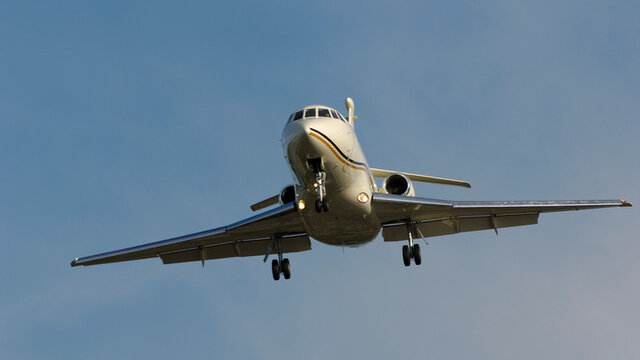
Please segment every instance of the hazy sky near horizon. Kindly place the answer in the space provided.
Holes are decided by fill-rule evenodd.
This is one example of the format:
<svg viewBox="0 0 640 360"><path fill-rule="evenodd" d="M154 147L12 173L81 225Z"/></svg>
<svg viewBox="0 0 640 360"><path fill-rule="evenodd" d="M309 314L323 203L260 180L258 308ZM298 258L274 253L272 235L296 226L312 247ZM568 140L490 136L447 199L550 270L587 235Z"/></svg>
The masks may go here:
<svg viewBox="0 0 640 360"><path fill-rule="evenodd" d="M1 359L126 358L287 358L586 359L635 359L640 352L640 274L638 230L640 105L640 4L635 1L421 2L333 1L304 3L275 0L210 3L137 2L7 1L0 3L0 353ZM423 266L403 267L400 244L377 240L359 249L341 249L312 241L313 251L291 255L292 279L273 282L269 266L256 257L163 266L159 259L71 269L69 262L74 258L225 225L250 215L249 205L293 182L278 139L289 113L306 104L325 104L343 111L347 95L356 100L357 134L371 166L469 180L473 189L417 184L419 196L457 200L596 199L625 198L637 207L541 215L537 226L462 234L433 238L423 250Z"/></svg>

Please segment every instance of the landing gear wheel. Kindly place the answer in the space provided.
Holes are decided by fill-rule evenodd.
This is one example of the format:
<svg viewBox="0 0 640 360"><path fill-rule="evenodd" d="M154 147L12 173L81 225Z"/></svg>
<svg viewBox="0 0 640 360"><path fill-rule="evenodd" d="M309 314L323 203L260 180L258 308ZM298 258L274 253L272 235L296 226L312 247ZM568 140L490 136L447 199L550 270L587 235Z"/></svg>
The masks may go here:
<svg viewBox="0 0 640 360"><path fill-rule="evenodd" d="M414 261L416 265L420 265L421 263L421 253L419 244L414 244L413 247L413 255Z"/></svg>
<svg viewBox="0 0 640 360"><path fill-rule="evenodd" d="M411 255L410 252L409 247L408 245L404 245L402 249L402 251L403 261L405 266L410 266Z"/></svg>
<svg viewBox="0 0 640 360"><path fill-rule="evenodd" d="M274 259L272 261L272 272L274 280L279 280L280 276L280 268L278 262L278 260Z"/></svg>
<svg viewBox="0 0 640 360"><path fill-rule="evenodd" d="M329 210L328 205L325 198L324 200L316 199L315 204L315 211L319 213L323 211L326 212Z"/></svg>
<svg viewBox="0 0 640 360"><path fill-rule="evenodd" d="M290 263L288 258L284 258L282 262L282 269L284 276L285 279L289 279L291 275Z"/></svg>

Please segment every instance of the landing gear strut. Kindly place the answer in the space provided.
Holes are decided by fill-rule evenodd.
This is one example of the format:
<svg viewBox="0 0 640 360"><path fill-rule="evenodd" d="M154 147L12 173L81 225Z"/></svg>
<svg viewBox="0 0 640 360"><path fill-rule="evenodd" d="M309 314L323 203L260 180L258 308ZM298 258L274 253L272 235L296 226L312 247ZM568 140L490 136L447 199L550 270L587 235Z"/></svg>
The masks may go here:
<svg viewBox="0 0 640 360"><path fill-rule="evenodd" d="M316 199L315 204L315 208L318 213L323 212L321 211L327 212L328 210L328 205L326 201L326 199Z"/></svg>
<svg viewBox="0 0 640 360"><path fill-rule="evenodd" d="M403 261L405 266L410 266L411 260L413 258L415 264L420 266L421 262L421 252L419 244L414 244L412 234L411 223L407 221L407 228L409 245L404 245L402 249Z"/></svg>
<svg viewBox="0 0 640 360"><path fill-rule="evenodd" d="M321 161L318 157L318 159L309 159L308 162L312 166L315 179L314 187L315 187L317 198L315 202L315 208L318 213L323 212L321 211L328 212L328 205L326 199L326 173L322 167Z"/></svg>
<svg viewBox="0 0 640 360"><path fill-rule="evenodd" d="M278 255L278 259L273 259L271 264L273 279L277 281L280 279L280 274L282 273L285 279L289 279L291 276L291 272L290 263L288 258L283 258L281 246L281 237L276 234L273 238L272 244L268 247L267 253L265 257L265 262L269 255L273 244L276 246L276 251Z"/></svg>

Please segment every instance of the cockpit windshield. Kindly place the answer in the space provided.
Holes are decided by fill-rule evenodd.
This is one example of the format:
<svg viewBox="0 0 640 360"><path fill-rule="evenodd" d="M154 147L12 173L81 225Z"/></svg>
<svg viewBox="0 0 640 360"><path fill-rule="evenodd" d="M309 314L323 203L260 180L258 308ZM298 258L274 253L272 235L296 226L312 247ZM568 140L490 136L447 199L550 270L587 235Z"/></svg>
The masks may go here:
<svg viewBox="0 0 640 360"><path fill-rule="evenodd" d="M324 107L307 107L296 112L290 116L289 121L296 121L305 118L330 118L339 119L346 122L347 120L338 112L336 110Z"/></svg>
<svg viewBox="0 0 640 360"><path fill-rule="evenodd" d="M318 117L331 117L329 109L323 108L319 108L318 111Z"/></svg>
<svg viewBox="0 0 640 360"><path fill-rule="evenodd" d="M316 108L309 108L305 110L305 118L309 118L316 117Z"/></svg>

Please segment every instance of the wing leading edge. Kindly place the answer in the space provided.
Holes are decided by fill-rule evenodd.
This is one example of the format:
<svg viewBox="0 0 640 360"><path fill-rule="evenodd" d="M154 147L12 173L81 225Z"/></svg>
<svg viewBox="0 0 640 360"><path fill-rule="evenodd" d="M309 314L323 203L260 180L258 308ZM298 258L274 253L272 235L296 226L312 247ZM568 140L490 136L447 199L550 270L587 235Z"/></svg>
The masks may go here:
<svg viewBox="0 0 640 360"><path fill-rule="evenodd" d="M461 232L492 229L496 231L499 228L537 224L539 213L550 212L591 209L609 207L619 207L632 206L626 200L562 200L540 201L453 201L422 198L376 193L372 200L376 213L383 225L382 233L385 241L393 241L406 240L408 237L406 223L411 222L412 236L417 237L426 237L453 234Z"/></svg>
<svg viewBox="0 0 640 360"><path fill-rule="evenodd" d="M289 203L226 226L160 241L85 257L77 258L71 262L71 266L83 266L160 257L165 264L190 261L201 261L229 257L262 255L266 254L271 244L273 235L277 234L281 236L281 248L284 253L311 250L311 245L294 203Z"/></svg>

